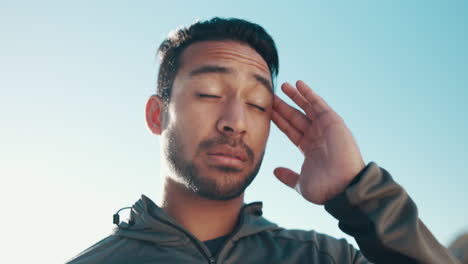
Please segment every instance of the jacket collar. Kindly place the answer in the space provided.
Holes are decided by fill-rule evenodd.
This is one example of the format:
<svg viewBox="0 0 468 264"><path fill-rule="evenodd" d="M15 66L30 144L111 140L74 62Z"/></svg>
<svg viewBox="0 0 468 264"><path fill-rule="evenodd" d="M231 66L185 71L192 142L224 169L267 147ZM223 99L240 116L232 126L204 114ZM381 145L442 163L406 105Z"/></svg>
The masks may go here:
<svg viewBox="0 0 468 264"><path fill-rule="evenodd" d="M172 245L189 243L191 234L181 226L161 208L155 204L152 200L143 194L140 199L131 207L130 219L126 222L121 222L118 227L114 230L114 234L120 236L140 240L163 244L170 244ZM251 235L268 230L278 229L277 225L270 222L262 217L262 202L255 202L244 205L241 210L239 223L231 238L233 242L243 237Z"/></svg>

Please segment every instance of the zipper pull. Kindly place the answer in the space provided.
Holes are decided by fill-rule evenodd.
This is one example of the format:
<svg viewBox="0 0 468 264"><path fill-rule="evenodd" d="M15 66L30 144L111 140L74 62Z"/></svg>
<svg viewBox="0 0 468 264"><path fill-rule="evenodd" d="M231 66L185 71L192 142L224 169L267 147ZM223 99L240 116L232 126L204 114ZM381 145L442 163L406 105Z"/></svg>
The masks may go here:
<svg viewBox="0 0 468 264"><path fill-rule="evenodd" d="M215 258L214 257L210 257L209 259L209 263L211 264L215 264L216 262Z"/></svg>

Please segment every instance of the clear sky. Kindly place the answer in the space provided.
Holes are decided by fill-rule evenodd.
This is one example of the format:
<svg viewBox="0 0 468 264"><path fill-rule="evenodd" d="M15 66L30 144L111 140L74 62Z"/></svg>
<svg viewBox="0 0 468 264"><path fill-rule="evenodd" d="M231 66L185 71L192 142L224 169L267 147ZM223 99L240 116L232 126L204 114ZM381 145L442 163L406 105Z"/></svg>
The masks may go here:
<svg viewBox="0 0 468 264"><path fill-rule="evenodd" d="M147 99L155 90L157 63L155 53L157 47L170 30L194 21L219 16L244 18L263 25L277 42L280 58L279 84L303 79L343 117L355 136L366 162L374 161L389 171L417 203L421 218L441 243L448 244L458 233L468 230L467 118L468 80L468 1L170 1L4 1L0 2L0 148L1 247L0 261L4 263L62 263L110 233L113 227L112 216L119 208L132 205L143 193L157 201L160 193L159 162L159 139L150 133L144 121L144 107ZM275 126L271 132L263 167L246 195L247 202L260 200L264 202L264 216L287 228L311 229L353 241L338 229L337 222L321 207L309 203L275 179L272 172L277 165L299 170L303 157Z"/></svg>

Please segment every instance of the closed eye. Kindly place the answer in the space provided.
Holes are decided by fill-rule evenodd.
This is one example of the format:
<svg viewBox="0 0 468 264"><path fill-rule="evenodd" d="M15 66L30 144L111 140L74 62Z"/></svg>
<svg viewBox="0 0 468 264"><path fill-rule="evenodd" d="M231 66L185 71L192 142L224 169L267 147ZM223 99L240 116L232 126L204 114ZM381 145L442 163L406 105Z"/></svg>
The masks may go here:
<svg viewBox="0 0 468 264"><path fill-rule="evenodd" d="M254 107L263 112L266 112L266 109L260 106L253 104L248 104L253 107Z"/></svg>
<svg viewBox="0 0 468 264"><path fill-rule="evenodd" d="M207 94L197 94L198 97L203 98L221 98L220 96Z"/></svg>

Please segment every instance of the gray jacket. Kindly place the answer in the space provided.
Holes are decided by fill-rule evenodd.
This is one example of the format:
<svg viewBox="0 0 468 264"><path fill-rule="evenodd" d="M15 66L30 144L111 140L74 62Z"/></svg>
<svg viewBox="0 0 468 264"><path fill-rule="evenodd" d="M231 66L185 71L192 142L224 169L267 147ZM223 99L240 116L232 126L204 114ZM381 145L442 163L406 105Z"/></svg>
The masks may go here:
<svg viewBox="0 0 468 264"><path fill-rule="evenodd" d="M113 263L117 264L130 263L140 264L147 263L243 263L318 263L322 264L361 263L415 263L438 264L459 263L451 253L438 242L418 217L417 207L404 190L394 182L389 173L379 167L374 163L370 163L352 182L345 191L326 203L324 208L339 221L339 226L342 230L355 238L361 250L357 250L343 239L337 239L314 231L292 230L284 229L266 220L262 215L262 203L256 202L243 206L238 225L217 255L213 256L205 245L182 227L147 197L144 196L132 206L130 219L131 225L123 223L110 235L83 252L69 262L73 264L84 263Z"/></svg>

